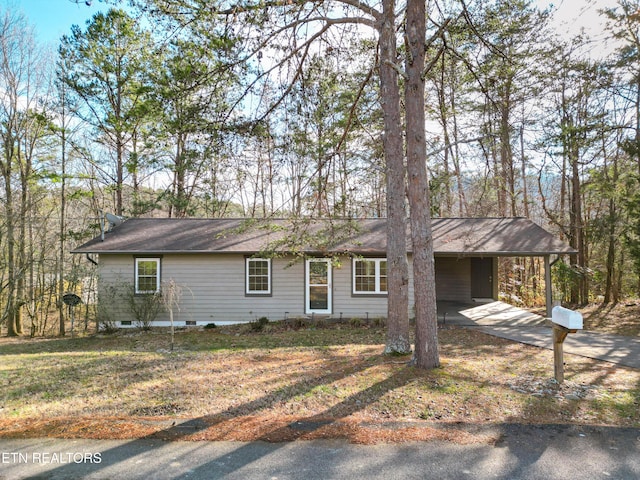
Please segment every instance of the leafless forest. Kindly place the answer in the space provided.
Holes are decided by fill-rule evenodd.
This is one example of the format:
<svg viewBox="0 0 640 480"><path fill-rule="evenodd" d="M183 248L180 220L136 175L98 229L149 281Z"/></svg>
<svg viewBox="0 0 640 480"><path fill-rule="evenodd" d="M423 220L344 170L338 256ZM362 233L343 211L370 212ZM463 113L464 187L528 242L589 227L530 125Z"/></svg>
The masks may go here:
<svg viewBox="0 0 640 480"><path fill-rule="evenodd" d="M607 38L616 45L609 56L595 56L589 35L561 36L553 27L554 11L541 11L529 0L430 0L422 13L401 2L360 0L282 1L137 0L131 3L112 1L86 24L73 27L53 50L37 43L31 26L19 10L0 10L0 198L0 332L10 335L64 334L62 293L91 291L96 267L84 257L68 254L74 247L99 233L100 211L128 217L382 217L390 211L417 213L425 207L433 217L525 216L551 230L580 252L554 264L554 297L567 303L617 302L640 294L640 1L621 0L604 12ZM501 263L501 294L509 301L531 306L543 300L542 261L523 259ZM421 176L418 132L424 115L428 186L420 192L407 179ZM76 310L80 324L91 316L90 304ZM424 81L424 100L411 95L412 87ZM427 18L424 37L411 21L417 18Z"/></svg>

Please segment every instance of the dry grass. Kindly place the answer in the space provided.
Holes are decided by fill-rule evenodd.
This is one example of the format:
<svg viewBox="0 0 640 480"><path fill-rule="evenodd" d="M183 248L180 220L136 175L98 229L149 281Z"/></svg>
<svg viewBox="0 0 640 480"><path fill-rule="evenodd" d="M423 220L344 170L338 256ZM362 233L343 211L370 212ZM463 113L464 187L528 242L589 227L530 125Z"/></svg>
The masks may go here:
<svg viewBox="0 0 640 480"><path fill-rule="evenodd" d="M175 352L167 351L169 341L167 332L123 332L110 336L48 340L0 339L0 436L33 436L40 435L101 438L135 438L149 436L165 438L281 441L295 439L338 437L361 443L388 442L437 438L464 442L492 440L474 430L474 426L506 422L595 424L640 426L640 371L566 354L565 382L561 387L553 381L553 352L507 341L467 329L444 328L439 331L442 367L427 372L406 365L409 358L382 356L384 337L383 329L337 325L324 328L289 329L282 325L269 324L263 332L252 332L245 326L178 332Z"/></svg>
<svg viewBox="0 0 640 480"><path fill-rule="evenodd" d="M585 329L628 336L640 336L640 304L637 300L623 303L605 305L601 304L592 304L580 310L583 315Z"/></svg>

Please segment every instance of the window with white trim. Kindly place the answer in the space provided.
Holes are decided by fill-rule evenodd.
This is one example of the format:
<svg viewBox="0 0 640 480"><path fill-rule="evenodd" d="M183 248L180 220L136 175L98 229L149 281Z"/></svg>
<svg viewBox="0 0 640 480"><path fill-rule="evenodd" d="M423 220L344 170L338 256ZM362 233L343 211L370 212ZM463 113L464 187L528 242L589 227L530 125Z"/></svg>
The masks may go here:
<svg viewBox="0 0 640 480"><path fill-rule="evenodd" d="M271 294L271 259L261 258L246 258L246 288L245 293L248 295L267 295Z"/></svg>
<svg viewBox="0 0 640 480"><path fill-rule="evenodd" d="M160 291L160 258L135 258L135 294L153 294Z"/></svg>
<svg viewBox="0 0 640 480"><path fill-rule="evenodd" d="M387 260L384 258L362 258L360 259L353 259L353 294L387 294Z"/></svg>

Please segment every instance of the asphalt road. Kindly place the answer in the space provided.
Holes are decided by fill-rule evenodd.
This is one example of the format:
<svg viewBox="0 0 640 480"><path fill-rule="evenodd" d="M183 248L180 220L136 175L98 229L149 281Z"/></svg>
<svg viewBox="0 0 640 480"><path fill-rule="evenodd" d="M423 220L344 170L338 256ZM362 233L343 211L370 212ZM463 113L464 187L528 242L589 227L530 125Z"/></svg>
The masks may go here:
<svg viewBox="0 0 640 480"><path fill-rule="evenodd" d="M156 440L104 441L46 439L0 439L0 479L155 479L302 479L306 480L325 479L506 479L640 479L640 429L549 425L541 426L501 425L488 427L499 430L500 440L494 445L479 444L461 445L444 442L434 442L368 446L354 445L338 440L316 441L301 441L286 443L242 442L165 442Z"/></svg>

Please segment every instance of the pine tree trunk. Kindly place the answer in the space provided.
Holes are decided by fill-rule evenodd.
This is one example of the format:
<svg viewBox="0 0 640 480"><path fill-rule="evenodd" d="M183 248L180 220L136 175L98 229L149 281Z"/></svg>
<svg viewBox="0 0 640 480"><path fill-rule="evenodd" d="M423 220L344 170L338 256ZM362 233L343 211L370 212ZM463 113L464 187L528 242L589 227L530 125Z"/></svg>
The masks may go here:
<svg viewBox="0 0 640 480"><path fill-rule="evenodd" d="M513 158L511 144L511 90L510 81L506 80L500 108L500 145L501 187L505 190L502 194L503 200L502 210L500 216L517 216L517 211Z"/></svg>
<svg viewBox="0 0 640 480"><path fill-rule="evenodd" d="M608 304L617 296L615 293L615 284L616 280L615 276L616 258L615 250L616 246L616 206L614 199L609 199L609 206L608 245L607 251L606 264L605 294L603 303ZM614 182L617 181L616 169L614 169Z"/></svg>
<svg viewBox="0 0 640 480"><path fill-rule="evenodd" d="M116 154L117 158L116 173L116 215L122 216L124 211L123 200L124 172L124 145L118 132L118 136L116 142Z"/></svg>
<svg viewBox="0 0 640 480"><path fill-rule="evenodd" d="M66 317L65 312L65 306L62 300L65 290L64 280L65 262L65 251L64 253L66 230L66 140L66 97L64 87L61 92L62 110L61 149L61 176L60 199L59 247L58 272L59 283L58 284L58 295L59 331L59 336L65 336L66 331L65 326Z"/></svg>
<svg viewBox="0 0 640 480"><path fill-rule="evenodd" d="M427 369L439 366L437 330L437 313L435 289L435 274L431 225L431 211L429 187L426 166L425 120L424 108L425 98L423 73L425 61L425 2L420 0L409 0L407 5L406 36L407 47L406 68L407 77L405 87L406 131L408 185L413 261L416 326L415 344L413 363L418 367Z"/></svg>
<svg viewBox="0 0 640 480"><path fill-rule="evenodd" d="M13 210L13 193L11 173L11 164L12 160L11 156L7 156L7 162L3 169L3 173L5 184L5 210L6 214L5 227L5 233L7 249L6 260L7 277L8 277L5 289L6 301L6 314L7 332L8 336L18 336L18 331L16 327L16 306L17 302L16 295L16 265L15 242L15 230Z"/></svg>
<svg viewBox="0 0 640 480"><path fill-rule="evenodd" d="M445 74L446 70L445 65L444 56L442 56L440 79L440 84L437 89L438 91L438 99L440 118L442 127L444 146L443 156L444 178L444 186L443 190L444 198L444 208L440 207L440 215L444 217L452 216L452 209L453 201L451 183L451 178L450 157L453 158L453 151L452 144L449 133L448 122L447 100L445 94Z"/></svg>
<svg viewBox="0 0 640 480"><path fill-rule="evenodd" d="M405 170L403 159L403 149L400 107L400 94L397 71L393 67L396 62L395 15L395 0L383 0L383 22L380 33L380 83L385 135L383 140L387 189L387 256L388 292L387 335L385 353L407 354L411 351L408 316L408 290L409 280L406 241Z"/></svg>

